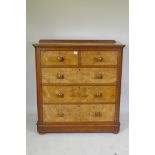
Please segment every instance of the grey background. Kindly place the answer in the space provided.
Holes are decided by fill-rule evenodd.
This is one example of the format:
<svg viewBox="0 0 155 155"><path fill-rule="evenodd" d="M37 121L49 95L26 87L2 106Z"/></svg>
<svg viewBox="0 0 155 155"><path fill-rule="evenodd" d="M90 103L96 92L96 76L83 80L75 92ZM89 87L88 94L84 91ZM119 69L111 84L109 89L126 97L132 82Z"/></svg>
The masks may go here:
<svg viewBox="0 0 155 155"><path fill-rule="evenodd" d="M110 155L114 152L118 152L118 155L128 154L128 112L129 90L129 46L128 13L128 0L59 0L27 0L27 21L26 56L27 88L26 90L27 104L27 155L36 155L49 154L59 155L60 154L74 154L78 153L83 154L93 154L106 153L106 155ZM121 131L119 135L108 134L46 134L41 136L37 134L36 129L36 114L37 110L36 97L35 56L34 48L31 45L40 39L114 39L121 42L127 46L124 49L123 62L122 83L121 106ZM89 151L92 144L85 146L83 142L90 142L90 140L96 141L96 148L91 148L93 151ZM80 153L80 148L84 149L83 145L87 151L82 152L82 149ZM99 139L101 135L103 136L103 139ZM53 147L58 149L57 152ZM57 148L59 146L62 150ZM68 146L72 144L72 147ZM54 138L52 140L49 138ZM100 147L100 142L102 144ZM68 148L69 150L65 152Z"/></svg>

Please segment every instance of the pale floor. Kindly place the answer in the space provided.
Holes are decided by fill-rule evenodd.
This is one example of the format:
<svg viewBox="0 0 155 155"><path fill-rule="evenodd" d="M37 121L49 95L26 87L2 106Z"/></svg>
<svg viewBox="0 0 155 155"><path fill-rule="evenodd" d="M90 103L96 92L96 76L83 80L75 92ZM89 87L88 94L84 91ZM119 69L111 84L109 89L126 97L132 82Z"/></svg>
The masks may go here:
<svg viewBox="0 0 155 155"><path fill-rule="evenodd" d="M128 135L129 131L128 124L128 112L125 112L121 113L121 129L119 133L120 134L104 133L55 133L39 135L36 130L36 116L33 112L28 112L27 115L27 155L113 155L117 153L117 155L128 155Z"/></svg>

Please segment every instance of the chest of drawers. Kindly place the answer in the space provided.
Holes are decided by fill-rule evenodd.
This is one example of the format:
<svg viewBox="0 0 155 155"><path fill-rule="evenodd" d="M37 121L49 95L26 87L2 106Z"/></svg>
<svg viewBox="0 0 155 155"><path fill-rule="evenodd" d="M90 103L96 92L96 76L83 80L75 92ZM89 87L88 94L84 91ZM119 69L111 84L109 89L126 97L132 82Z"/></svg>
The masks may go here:
<svg viewBox="0 0 155 155"><path fill-rule="evenodd" d="M40 40L39 42L32 45L35 47L36 63L37 94L37 102L38 116L37 129L39 133L54 132L109 132L118 133L120 126L119 118L120 108L121 81L122 63L123 45L113 40Z"/></svg>

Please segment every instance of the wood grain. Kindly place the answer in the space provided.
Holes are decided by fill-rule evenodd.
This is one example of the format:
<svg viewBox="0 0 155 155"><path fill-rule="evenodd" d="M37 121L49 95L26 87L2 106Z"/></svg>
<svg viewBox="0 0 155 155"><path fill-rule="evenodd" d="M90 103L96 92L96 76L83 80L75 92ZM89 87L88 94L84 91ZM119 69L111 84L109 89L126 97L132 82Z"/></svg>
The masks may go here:
<svg viewBox="0 0 155 155"><path fill-rule="evenodd" d="M42 52L41 53L41 64L44 65L78 65L78 52L76 51L44 51ZM59 61L58 58L58 57L62 57L63 59L63 61Z"/></svg>
<svg viewBox="0 0 155 155"><path fill-rule="evenodd" d="M66 47L77 46L81 47L79 46L91 47L95 46L100 47L100 46L107 47L122 47L123 49L124 45L120 43L115 41L116 40L84 40L86 41L82 40L71 40L73 41L69 40L68 41L66 40L49 40L51 41L47 40L40 40L39 43L33 44L34 47Z"/></svg>
<svg viewBox="0 0 155 155"><path fill-rule="evenodd" d="M40 134L47 133L64 133L68 132L73 133L77 132L79 133L84 132L88 133L88 132L92 133L96 132L94 133L100 133L107 132L105 133L111 132L116 134L116 132L117 134L120 128L120 124L101 124L101 123L97 125L95 124L86 124L82 125L84 124L75 125L77 124L73 125L61 125L63 124L55 125L54 124L50 125L41 124L37 123L37 129Z"/></svg>
<svg viewBox="0 0 155 155"><path fill-rule="evenodd" d="M81 103L85 103L94 102L94 103L115 102L115 86L43 86L43 103L68 103L66 102L73 103L77 103L77 102ZM63 95L63 97L61 97L57 96L58 93L62 93ZM101 96L97 97L96 95L99 93L101 93Z"/></svg>
<svg viewBox="0 0 155 155"><path fill-rule="evenodd" d="M106 104L107 105L102 104L92 105L93 104L89 105L85 104L87 105L43 105L43 114L44 122L70 122L77 121L75 122L90 121L113 121L114 119L115 105L109 104L110 105ZM96 113L101 113L100 115L96 115Z"/></svg>
<svg viewBox="0 0 155 155"><path fill-rule="evenodd" d="M117 65L117 51L82 51L81 54L81 65ZM97 59L101 58L101 60L100 61Z"/></svg>
<svg viewBox="0 0 155 155"><path fill-rule="evenodd" d="M45 39L41 39L40 38L39 43L63 43L61 42L65 43L63 42L68 43L78 43L76 42L81 43L97 43L95 42L104 43L116 43L116 41L114 40L57 40Z"/></svg>
<svg viewBox="0 0 155 155"><path fill-rule="evenodd" d="M36 60L35 58L36 62L36 80L37 94L37 103L38 117L38 123L42 123L43 121L43 115L42 100L42 94L41 81L42 81L41 77L40 62L40 52L39 48L36 48L35 51L35 56Z"/></svg>
<svg viewBox="0 0 155 155"><path fill-rule="evenodd" d="M42 68L42 83L77 83L112 83L116 83L116 68L88 68L90 69L84 68ZM63 74L64 78L65 79L57 79L57 74ZM102 74L103 76L103 78L102 79L98 79L94 77L98 74Z"/></svg>
<svg viewBox="0 0 155 155"><path fill-rule="evenodd" d="M123 52L121 49L118 53L118 64L119 66L117 70L118 70L117 73L117 81L119 81L119 83L117 87L116 88L116 95L117 93L116 98L116 106L115 109L116 107L115 111L116 109L115 118L115 123L118 124L119 123L120 111L120 104L121 90L121 82L122 70L122 66Z"/></svg>

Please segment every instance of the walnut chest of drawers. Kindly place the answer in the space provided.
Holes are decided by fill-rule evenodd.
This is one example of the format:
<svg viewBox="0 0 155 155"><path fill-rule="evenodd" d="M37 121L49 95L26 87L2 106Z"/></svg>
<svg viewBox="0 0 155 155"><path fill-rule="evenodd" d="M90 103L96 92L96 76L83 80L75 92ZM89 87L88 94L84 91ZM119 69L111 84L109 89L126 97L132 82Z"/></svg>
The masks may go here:
<svg viewBox="0 0 155 155"><path fill-rule="evenodd" d="M120 108L121 81L122 61L123 45L113 40L40 40L38 43L34 44L36 57L36 67L37 89L37 99L38 117L37 128L39 133L54 132L107 132L118 133L120 126L119 118Z"/></svg>

